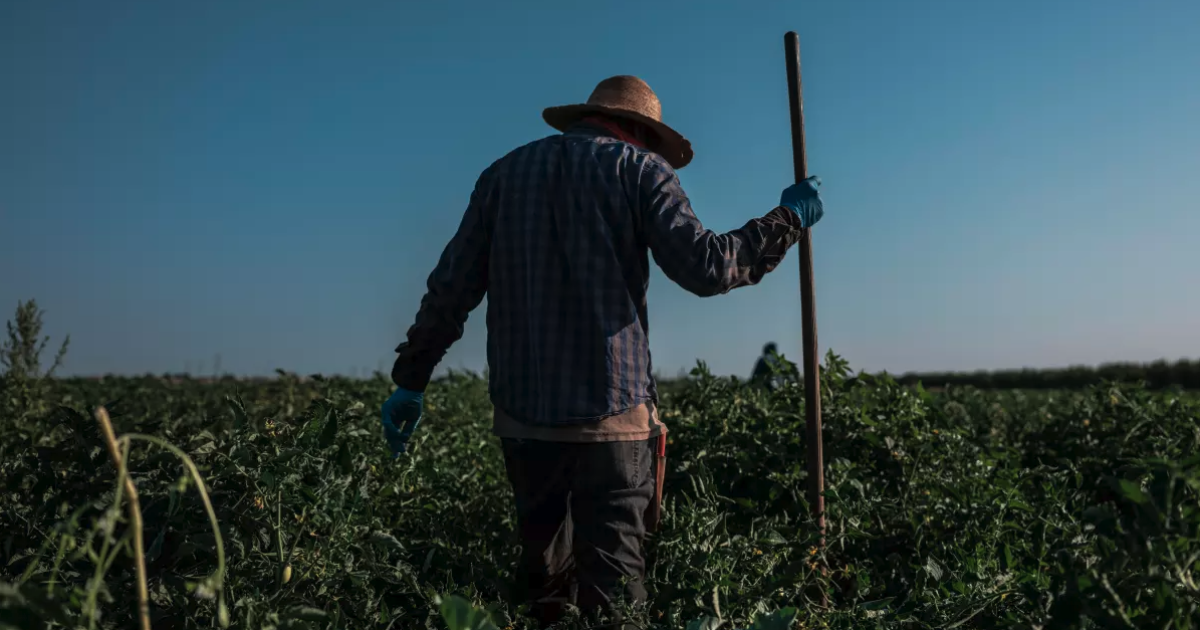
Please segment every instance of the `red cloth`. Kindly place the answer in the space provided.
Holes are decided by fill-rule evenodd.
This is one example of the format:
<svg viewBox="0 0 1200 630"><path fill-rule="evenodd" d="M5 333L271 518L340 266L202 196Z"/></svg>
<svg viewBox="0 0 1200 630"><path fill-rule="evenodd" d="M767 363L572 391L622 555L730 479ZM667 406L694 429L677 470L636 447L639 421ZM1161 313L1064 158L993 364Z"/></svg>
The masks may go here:
<svg viewBox="0 0 1200 630"><path fill-rule="evenodd" d="M600 126L611 132L619 139L644 149L648 148L641 142L632 136L618 125L611 121L603 118L593 116L585 118L583 122Z"/></svg>

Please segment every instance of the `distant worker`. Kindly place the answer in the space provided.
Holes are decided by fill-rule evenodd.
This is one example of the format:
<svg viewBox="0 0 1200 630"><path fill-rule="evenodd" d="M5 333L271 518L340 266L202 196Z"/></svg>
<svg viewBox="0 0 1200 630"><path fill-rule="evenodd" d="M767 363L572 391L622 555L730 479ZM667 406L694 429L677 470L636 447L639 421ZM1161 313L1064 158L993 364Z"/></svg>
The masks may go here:
<svg viewBox="0 0 1200 630"><path fill-rule="evenodd" d="M824 214L816 177L785 188L777 208L724 235L703 228L675 174L693 159L691 144L661 120L660 101L648 85L634 76L617 76L599 82L587 103L545 109L543 119L560 132L520 147L493 163L479 176L459 227L430 276L415 322L397 351L391 379L399 386L382 407L384 435L395 457L403 452L422 415L423 393L437 364L461 334L468 315L487 296L489 392L495 408L493 433L500 438L516 505L522 553L515 590L543 625L557 621L571 602L587 613L606 607L619 595L634 603L646 600L644 538L659 514L666 428L659 420L648 338L647 293L651 255L669 279L697 296L713 296L756 283L779 265L788 249Z"/></svg>
<svg viewBox="0 0 1200 630"><path fill-rule="evenodd" d="M794 376L794 370L779 359L776 342L769 342L763 346L762 354L757 360L751 377L751 381L765 386L771 390L777 389L785 383L789 376Z"/></svg>

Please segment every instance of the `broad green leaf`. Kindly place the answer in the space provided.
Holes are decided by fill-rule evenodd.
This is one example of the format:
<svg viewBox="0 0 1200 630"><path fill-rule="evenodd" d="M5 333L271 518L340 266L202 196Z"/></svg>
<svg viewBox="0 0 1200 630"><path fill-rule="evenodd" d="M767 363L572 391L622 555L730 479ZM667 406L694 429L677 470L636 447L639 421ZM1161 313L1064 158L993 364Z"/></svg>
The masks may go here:
<svg viewBox="0 0 1200 630"><path fill-rule="evenodd" d="M318 446L323 449L332 446L335 442L338 429L338 420L336 412L331 406L327 412L324 427L318 439Z"/></svg>
<svg viewBox="0 0 1200 630"><path fill-rule="evenodd" d="M244 405L240 399L230 396L226 396L225 400L233 418L233 427L236 429L243 429L248 423L248 418Z"/></svg>
<svg viewBox="0 0 1200 630"><path fill-rule="evenodd" d="M1119 484L1121 492L1126 498L1138 504L1144 504L1150 500L1141 489L1139 485L1131 481L1124 479L1120 479Z"/></svg>
<svg viewBox="0 0 1200 630"><path fill-rule="evenodd" d="M353 463L353 459L350 448L348 443L344 442L339 447L337 455L337 463L342 474L349 475L353 473L354 468Z"/></svg>
<svg viewBox="0 0 1200 630"><path fill-rule="evenodd" d="M894 599L893 597L869 601L859 604L858 608L868 611L886 610Z"/></svg>
<svg viewBox="0 0 1200 630"><path fill-rule="evenodd" d="M476 608L462 598L452 595L443 598L440 607L441 614L448 627L448 630L499 630L484 611Z"/></svg>
<svg viewBox="0 0 1200 630"><path fill-rule="evenodd" d="M157 560L161 552L164 541L167 528L163 526L160 530L145 553L145 559L148 563L152 563Z"/></svg>
<svg viewBox="0 0 1200 630"><path fill-rule="evenodd" d="M303 621L327 621L330 617L325 611L317 608L306 606L298 606L288 610L284 617L286 619L291 619Z"/></svg>
<svg viewBox="0 0 1200 630"><path fill-rule="evenodd" d="M770 529L763 533L762 537L760 539L761 543L765 545L780 545L787 544L788 540L781 535L780 533L773 529Z"/></svg>
<svg viewBox="0 0 1200 630"><path fill-rule="evenodd" d="M383 531L374 531L370 536L370 541L374 544L386 548L400 550L405 549L401 542L391 534Z"/></svg>
<svg viewBox="0 0 1200 630"><path fill-rule="evenodd" d="M790 630L797 616L798 612L796 608L789 607L764 615L757 617L754 622L750 627L750 630Z"/></svg>
<svg viewBox="0 0 1200 630"><path fill-rule="evenodd" d="M941 581L944 573L942 568L932 557L928 557L924 567L926 571L934 581Z"/></svg>
<svg viewBox="0 0 1200 630"><path fill-rule="evenodd" d="M286 464L294 458L304 452L303 450L298 448L289 448L283 450L276 456L275 461L276 464Z"/></svg>

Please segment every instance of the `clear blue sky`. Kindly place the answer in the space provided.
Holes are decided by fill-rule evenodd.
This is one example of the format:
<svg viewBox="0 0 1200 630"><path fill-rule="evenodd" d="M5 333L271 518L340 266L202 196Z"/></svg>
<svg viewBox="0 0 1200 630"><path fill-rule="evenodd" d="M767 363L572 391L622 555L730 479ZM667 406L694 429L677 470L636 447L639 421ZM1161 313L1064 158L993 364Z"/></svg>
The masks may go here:
<svg viewBox="0 0 1200 630"><path fill-rule="evenodd" d="M958 369L1034 366L1200 356L1200 1L1061 1L657 2L47 2L8 0L0 4L0 301L6 319L19 299L34 297L48 310L49 332L74 338L67 371L77 373L209 370L219 352L224 370L246 374L285 369L334 374L391 364L393 348L413 319L427 275L458 222L477 174L507 150L551 132L539 118L542 107L584 100L598 79L615 74L639 74L660 94L666 119L692 139L697 159L680 175L700 217L711 229L726 231L771 208L792 175L782 35L792 28L801 34L811 172L823 177L827 216L814 232L820 340L863 370ZM776 340L788 356L799 357L798 263L794 254L760 285L710 299L692 298L656 272L649 295L654 362L668 375L703 358L719 373L747 373L763 341ZM483 368L485 334L481 306L443 366Z"/></svg>

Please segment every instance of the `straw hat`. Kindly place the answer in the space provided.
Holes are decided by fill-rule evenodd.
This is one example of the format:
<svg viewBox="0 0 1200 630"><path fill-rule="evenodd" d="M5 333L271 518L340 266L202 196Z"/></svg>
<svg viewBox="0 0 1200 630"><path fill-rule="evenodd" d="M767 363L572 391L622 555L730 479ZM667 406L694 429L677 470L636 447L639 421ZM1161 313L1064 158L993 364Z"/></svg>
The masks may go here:
<svg viewBox="0 0 1200 630"><path fill-rule="evenodd" d="M624 75L607 78L598 84L585 104L567 105L547 108L543 112L543 118L552 127L563 132L587 116L593 114L605 114L624 118L644 124L655 132L660 140L657 146L650 147L676 169L681 169L693 160L693 152L689 141L676 131L662 122L660 101L648 84L637 77Z"/></svg>

